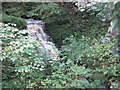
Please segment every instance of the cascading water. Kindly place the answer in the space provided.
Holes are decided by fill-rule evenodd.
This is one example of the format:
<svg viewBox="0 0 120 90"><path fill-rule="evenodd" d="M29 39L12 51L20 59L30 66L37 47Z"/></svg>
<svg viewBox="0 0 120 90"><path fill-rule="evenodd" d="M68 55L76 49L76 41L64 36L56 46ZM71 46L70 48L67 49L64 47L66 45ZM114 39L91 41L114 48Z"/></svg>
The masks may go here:
<svg viewBox="0 0 120 90"><path fill-rule="evenodd" d="M31 40L35 41L39 41L40 45L40 46L42 49L41 48L40 53L42 53L44 55L45 54L47 56L48 60L58 60L58 50L55 46L51 41L49 36L44 32L45 23L43 21L31 19L26 19L27 25L28 35L28 39Z"/></svg>

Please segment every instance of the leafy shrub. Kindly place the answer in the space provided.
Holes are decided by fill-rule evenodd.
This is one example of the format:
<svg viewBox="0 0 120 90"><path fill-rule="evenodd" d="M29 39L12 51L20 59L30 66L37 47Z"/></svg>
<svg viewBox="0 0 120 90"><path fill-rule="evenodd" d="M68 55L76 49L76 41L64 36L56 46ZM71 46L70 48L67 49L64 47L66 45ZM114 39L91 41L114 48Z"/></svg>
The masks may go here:
<svg viewBox="0 0 120 90"><path fill-rule="evenodd" d="M5 23L12 23L18 25L16 27L20 29L26 28L27 24L25 20L19 17L12 16L4 14L2 16L2 22Z"/></svg>
<svg viewBox="0 0 120 90"><path fill-rule="evenodd" d="M45 61L47 58L39 52L40 48L38 42L29 41L28 42L27 37L24 37L20 34L24 31L18 31L20 30L14 28L7 25L3 25L0 30L2 31L0 32L3 37L2 39L1 37L3 52L2 50L1 57L0 56L3 66L2 70L3 72L3 88L19 88L23 87L25 88L36 87L45 88L43 87L50 88L63 88L61 87L70 88L92 88L99 87L101 82L100 81L99 77L102 76L105 78L114 75L119 75L115 72L117 72L118 64L116 63L117 57L111 57L105 61L103 58L109 55L106 54L106 53L110 47L106 47L103 51L103 53L94 53L96 50L96 52L101 50L101 47L103 47L103 45L99 43L100 47L97 48L96 45L98 46L99 45L95 42L96 44L91 43L89 39L84 37L81 39L75 39L72 35L71 37L66 39L64 43L65 43L69 44L62 47L62 54L63 56L60 61L49 61L46 65ZM118 79L112 78L110 80L116 80ZM94 62L94 60L97 60L99 63ZM106 63L108 68L105 68ZM91 49L91 47L95 48L96 49ZM113 70L110 72L111 68ZM73 48L74 49L76 50L74 52ZM111 63L110 65L111 62L113 65L112 67ZM107 61L110 61L111 59L110 63ZM80 63L80 64L77 63L81 62ZM104 79L104 80L108 81L105 79ZM95 58L97 59L93 59L94 58Z"/></svg>
<svg viewBox="0 0 120 90"><path fill-rule="evenodd" d="M44 20L49 18L51 15L55 15L59 13L57 4L51 2L49 3L39 3L39 5L35 7L32 7L32 10L28 13L28 17L34 17L32 18L37 17L39 19L40 19Z"/></svg>
<svg viewBox="0 0 120 90"><path fill-rule="evenodd" d="M100 83L99 82L101 81L97 80L94 80L90 81L87 79L85 78L91 78L93 74L93 71L92 70L88 68L88 69L83 66L78 66L73 63L75 62L71 60L73 59L67 59L67 60L66 62L64 57L60 62L51 62L53 61L49 62L52 63L51 66L52 70L50 71L52 71L50 76L49 76L44 80L43 81L44 85L45 83L45 87L50 88L93 88L98 87Z"/></svg>
<svg viewBox="0 0 120 90"><path fill-rule="evenodd" d="M113 86L114 88L118 88L116 81L119 85L119 77L120 65L119 60L120 56L111 54L111 51L114 46L115 41L109 41L105 43L101 43L101 41L99 38L106 32L101 33L101 29L103 32L105 28L108 24L99 21L103 19L105 9L101 9L105 6L101 4L97 4L98 6L97 9L88 9L88 11L81 13L80 13L77 18L75 15L70 14L70 16L65 12L63 12L68 10L66 10L58 11L58 7L57 5L53 6L55 4L51 3L50 4L44 3L46 4L41 4L36 7L38 8L32 7L35 10L30 10L28 17L38 18L46 20L49 25L48 31L48 33L49 31L56 41L57 42L62 41L62 39L66 38L64 42L64 44L61 49L61 60L59 61L50 61L46 66L46 63L44 62L47 58L39 53L40 46L39 48L38 42L31 42L25 39L26 38L21 35L23 31L19 32L18 33L19 30L5 26L4 26L0 29L1 31L1 35L4 35L4 32L6 37L2 38L1 40L3 43L3 51L1 54L1 59L3 63L3 82L4 88L15 88L24 87L31 88L29 87L56 88L75 88L73 87L82 88L93 88L100 87L103 82L109 86ZM74 36L67 38L69 35L74 33L77 28L77 33L81 33L80 34L74 37ZM69 17L73 17L74 22L72 22L71 18ZM78 18L82 17L82 19ZM9 20L11 19L6 19ZM55 33L58 32L60 33Z"/></svg>
<svg viewBox="0 0 120 90"><path fill-rule="evenodd" d="M100 81L100 83L104 83L108 85L109 86L114 82L119 81L119 60L120 56L118 55L112 55L111 53L112 48L114 48L114 45L115 41L109 41L105 43L101 43L101 41L96 40L85 37L84 36L80 39L74 38L76 37L71 36L71 37L66 39L64 42L68 44L66 46L65 44L62 48L63 56L65 56L67 61L72 60L76 66L77 65L79 66L77 67L85 66L87 70L88 69L89 69L93 72L90 72L94 75L88 79L89 81L96 80Z"/></svg>
<svg viewBox="0 0 120 90"><path fill-rule="evenodd" d="M2 38L0 38L0 39L2 43L2 52L0 57L1 63L2 61L2 66L3 82L3 88L18 88L25 87L27 88L32 87L38 84L40 84L42 79L46 77L45 69L46 65L45 60L47 60L47 56L46 56L41 53L40 54L40 49L39 42L35 41L29 41L26 37L22 35L22 34L27 31L20 31L17 29L13 27L9 27L6 23L5 25L3 24L0 28L0 33Z"/></svg>
<svg viewBox="0 0 120 90"><path fill-rule="evenodd" d="M37 2L4 2L3 1L2 6L4 9L2 10L4 14L5 12L8 16L9 15L17 17L27 18L28 12L31 11L32 7L36 6L36 4L39 5L39 2L35 3Z"/></svg>

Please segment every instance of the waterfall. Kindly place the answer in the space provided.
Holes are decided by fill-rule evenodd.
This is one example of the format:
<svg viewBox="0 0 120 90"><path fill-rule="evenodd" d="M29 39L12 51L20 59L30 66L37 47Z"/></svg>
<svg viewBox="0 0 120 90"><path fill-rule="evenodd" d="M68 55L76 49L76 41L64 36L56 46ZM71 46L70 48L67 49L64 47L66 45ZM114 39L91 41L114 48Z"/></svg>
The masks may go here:
<svg viewBox="0 0 120 90"><path fill-rule="evenodd" d="M41 48L40 53L42 53L42 54L47 56L48 60L58 60L58 50L54 44L55 43L51 42L51 40L49 36L44 32L45 24L45 22L38 20L30 19L26 19L27 25L28 35L28 39L34 41L39 41L40 45Z"/></svg>

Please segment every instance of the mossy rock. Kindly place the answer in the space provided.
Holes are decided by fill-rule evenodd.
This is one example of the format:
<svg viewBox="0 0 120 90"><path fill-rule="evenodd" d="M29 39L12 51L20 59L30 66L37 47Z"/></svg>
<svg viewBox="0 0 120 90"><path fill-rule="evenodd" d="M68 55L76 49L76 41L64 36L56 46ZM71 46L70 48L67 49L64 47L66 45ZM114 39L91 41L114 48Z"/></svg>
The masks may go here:
<svg viewBox="0 0 120 90"><path fill-rule="evenodd" d="M27 25L26 21L23 19L19 17L12 16L4 14L2 16L2 22L5 23L12 23L17 25L15 26L19 29L25 29Z"/></svg>

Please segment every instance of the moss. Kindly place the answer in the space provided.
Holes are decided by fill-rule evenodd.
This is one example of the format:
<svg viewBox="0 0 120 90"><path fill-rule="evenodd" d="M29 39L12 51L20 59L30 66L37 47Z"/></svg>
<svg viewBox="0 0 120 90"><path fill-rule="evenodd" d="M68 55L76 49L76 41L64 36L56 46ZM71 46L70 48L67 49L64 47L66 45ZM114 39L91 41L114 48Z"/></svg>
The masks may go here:
<svg viewBox="0 0 120 90"><path fill-rule="evenodd" d="M12 16L4 14L2 16L2 22L5 23L12 23L17 25L15 26L19 29L22 29L26 28L27 24L25 20L19 17Z"/></svg>

